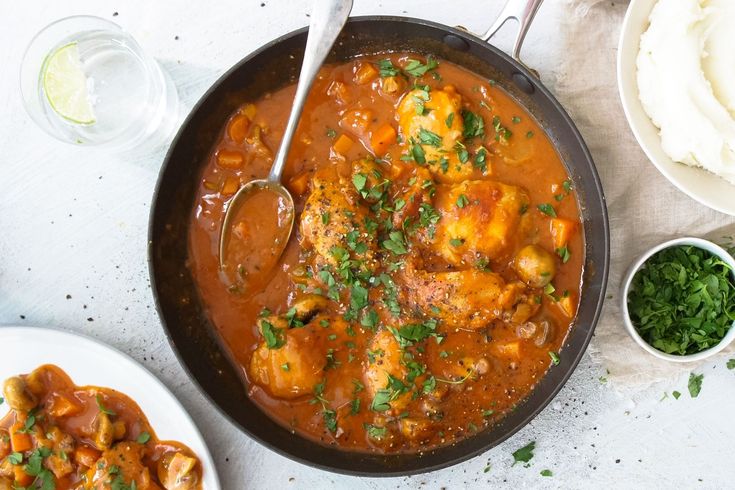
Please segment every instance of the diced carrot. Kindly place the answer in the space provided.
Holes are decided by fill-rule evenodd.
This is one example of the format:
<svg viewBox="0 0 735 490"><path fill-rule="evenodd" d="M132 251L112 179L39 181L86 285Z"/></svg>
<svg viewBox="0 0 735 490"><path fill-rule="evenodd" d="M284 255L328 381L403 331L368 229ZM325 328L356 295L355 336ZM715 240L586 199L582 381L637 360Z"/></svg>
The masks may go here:
<svg viewBox="0 0 735 490"><path fill-rule="evenodd" d="M31 485L36 478L28 474L23 470L24 465L14 465L13 469L15 484L17 486L25 487Z"/></svg>
<svg viewBox="0 0 735 490"><path fill-rule="evenodd" d="M340 121L340 125L342 128L351 130L357 134L364 134L373 118L373 111L368 109L359 109L355 110L351 110L346 112Z"/></svg>
<svg viewBox="0 0 735 490"><path fill-rule="evenodd" d="M222 187L221 194L226 196L233 195L239 189L240 183L239 179L235 177L227 177Z"/></svg>
<svg viewBox="0 0 735 490"><path fill-rule="evenodd" d="M74 460L79 464L88 467L92 467L96 463L99 458L101 453L97 450L89 446L83 444L78 446L75 450L74 455Z"/></svg>
<svg viewBox="0 0 735 490"><path fill-rule="evenodd" d="M307 191L311 175L311 172L302 172L290 179L287 185L292 194L297 196L302 195Z"/></svg>
<svg viewBox="0 0 735 490"><path fill-rule="evenodd" d="M240 111L240 113L244 115L251 121L253 121L255 117L257 112L257 107L253 104L246 104Z"/></svg>
<svg viewBox="0 0 735 490"><path fill-rule="evenodd" d="M352 139L345 134L341 134L334 143L333 147L334 151L344 156L350 149L354 143Z"/></svg>
<svg viewBox="0 0 735 490"><path fill-rule="evenodd" d="M371 145L374 152L378 155L383 155L387 150L389 146L396 143L397 137L396 131L391 124L386 124L373 131L371 138Z"/></svg>
<svg viewBox="0 0 735 490"><path fill-rule="evenodd" d="M355 83L362 85L366 84L370 82L378 76L378 72L376 68L371 63L367 62L359 62L357 67L355 71L354 78Z"/></svg>
<svg viewBox="0 0 735 490"><path fill-rule="evenodd" d="M515 341L507 343L503 344L498 344L495 346L497 351L499 355L507 357L518 358L520 357L520 342Z"/></svg>
<svg viewBox="0 0 735 490"><path fill-rule="evenodd" d="M575 293L570 293L559 299L556 303L563 313L569 318L573 318L576 313L576 308L577 302Z"/></svg>
<svg viewBox="0 0 735 490"><path fill-rule="evenodd" d="M20 432L23 428L25 424L20 421L18 421L12 425L10 429L11 447L14 452L23 452L32 449L33 445L30 435L26 433Z"/></svg>
<svg viewBox="0 0 735 490"><path fill-rule="evenodd" d="M344 105L348 103L350 99L348 88L343 82L333 81L329 86L327 90L327 95L335 99L339 104Z"/></svg>
<svg viewBox="0 0 735 490"><path fill-rule="evenodd" d="M58 393L54 393L51 398L47 409L50 414L55 417L62 417L72 415L77 413L81 410L81 406L70 399L66 396Z"/></svg>
<svg viewBox="0 0 735 490"><path fill-rule="evenodd" d="M228 128L228 134L231 140L239 144L242 144L247 136L247 134L250 124L250 120L244 114L239 114L230 121Z"/></svg>
<svg viewBox="0 0 735 490"><path fill-rule="evenodd" d="M572 234L576 228L577 223L571 220L562 218L552 218L550 221L550 231L553 238L554 248L556 249L566 246Z"/></svg>
<svg viewBox="0 0 735 490"><path fill-rule="evenodd" d="M239 169L242 165L244 161L243 153L237 151L222 149L217 152L217 163L220 167L228 169Z"/></svg>

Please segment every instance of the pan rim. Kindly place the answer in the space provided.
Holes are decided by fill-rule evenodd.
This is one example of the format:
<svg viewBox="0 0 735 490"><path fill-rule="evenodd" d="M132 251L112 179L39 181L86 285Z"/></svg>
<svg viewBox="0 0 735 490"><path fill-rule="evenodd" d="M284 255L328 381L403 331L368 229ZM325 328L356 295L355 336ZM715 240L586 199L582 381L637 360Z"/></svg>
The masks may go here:
<svg viewBox="0 0 735 490"><path fill-rule="evenodd" d="M595 283L599 280L599 293L595 299L596 304L587 333L567 369L561 376L558 383L523 417L500 436L483 446L466 451L460 455L447 457L438 462L426 465L419 464L410 469L402 469L386 465L378 471L362 470L316 462L297 455L260 437L237 421L214 401L214 397L205 389L193 373L173 339L170 328L163 313L154 263L156 217L163 178L185 129L208 99L233 73L262 53L294 37L306 32L308 28L304 27L291 31L268 42L245 56L222 74L201 96L181 125L167 151L158 174L149 214L147 255L149 276L156 309L167 340L176 358L191 382L210 404L231 424L244 434L275 453L307 466L344 475L368 477L394 477L426 474L464 462L481 454L504 442L524 427L550 404L575 371L586 351L602 312L609 275L610 257L610 242L609 221L606 200L599 175L590 152L574 122L558 101L544 85L521 64L495 46L464 30L423 19L401 16L368 15L351 17L346 28L350 25L373 22L394 22L431 28L459 37L467 42L489 50L506 61L518 72L532 81L534 86L551 104L584 156L585 167L589 168L595 186L590 186L588 196L599 197L602 225L602 237L595 237L602 245L603 264L596 263ZM295 435L321 448L341 453L351 453L390 458L408 455L394 454L380 455L342 450L324 445L299 435ZM456 445L447 445L431 450L437 452ZM411 453L421 462L422 453ZM470 440L482 434L463 439Z"/></svg>

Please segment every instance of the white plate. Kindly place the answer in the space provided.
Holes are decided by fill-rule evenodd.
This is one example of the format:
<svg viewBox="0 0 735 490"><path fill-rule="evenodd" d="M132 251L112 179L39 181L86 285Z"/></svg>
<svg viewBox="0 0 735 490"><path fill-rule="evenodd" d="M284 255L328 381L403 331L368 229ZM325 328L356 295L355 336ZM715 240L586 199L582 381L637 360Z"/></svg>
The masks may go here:
<svg viewBox="0 0 735 490"><path fill-rule="evenodd" d="M639 51L640 37L649 26L649 14L658 0L631 0L622 27L618 49L617 66L618 87L626 118L637 140L649 159L668 180L688 196L713 209L731 215L735 215L735 185L705 170L674 162L662 149L659 131L653 124L643 108L639 98L636 76L636 59Z"/></svg>
<svg viewBox="0 0 735 490"><path fill-rule="evenodd" d="M203 466L203 489L208 490L221 490L213 461L200 432L184 408L167 388L148 371L126 355L96 340L75 334L53 329L30 327L0 326L0 345L2 349L0 360L0 381L14 375L28 373L42 364L55 364L65 371L76 385L89 385L112 388L128 396L138 404L147 417L160 440L174 440L182 442L195 452ZM0 406L0 417L7 413L7 405Z"/></svg>

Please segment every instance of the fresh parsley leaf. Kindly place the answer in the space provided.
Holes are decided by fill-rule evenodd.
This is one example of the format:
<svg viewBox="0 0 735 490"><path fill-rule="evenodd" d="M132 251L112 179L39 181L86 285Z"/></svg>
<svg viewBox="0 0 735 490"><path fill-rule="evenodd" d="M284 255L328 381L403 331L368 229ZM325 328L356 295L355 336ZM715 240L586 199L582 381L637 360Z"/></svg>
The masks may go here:
<svg viewBox="0 0 735 490"><path fill-rule="evenodd" d="M362 191L366 186L367 180L367 176L361 173L356 173L355 175L354 173L352 180L353 180L353 184L355 187L357 191Z"/></svg>
<svg viewBox="0 0 735 490"><path fill-rule="evenodd" d="M266 343L267 348L272 349L277 349L281 347L285 344L285 339L281 328L278 328L274 326L269 322L265 320L260 321L261 332L263 336Z"/></svg>
<svg viewBox="0 0 735 490"><path fill-rule="evenodd" d="M151 438L151 434L145 431L140 433L136 440L139 444L146 444Z"/></svg>
<svg viewBox="0 0 735 490"><path fill-rule="evenodd" d="M571 254L569 251L567 246L566 245L563 247L557 248L556 251L557 255L561 258L562 262L562 263L566 264L570 259L571 258Z"/></svg>
<svg viewBox="0 0 735 490"><path fill-rule="evenodd" d="M387 77L396 76L399 74L399 70L392 64L391 60L387 59L383 59L378 61L378 65L380 77Z"/></svg>
<svg viewBox="0 0 735 490"><path fill-rule="evenodd" d="M116 414L115 412L107 408L103 405L101 395L97 393L96 398L96 403L100 411L101 412L108 415L113 416L117 415Z"/></svg>
<svg viewBox="0 0 735 490"><path fill-rule="evenodd" d="M418 137L421 144L427 144L436 147L440 147L442 143L442 138L438 134L420 127Z"/></svg>
<svg viewBox="0 0 735 490"><path fill-rule="evenodd" d="M391 394L391 390L387 389L382 389L377 391L372 401L370 406L371 410L379 412L386 411L390 409Z"/></svg>
<svg viewBox="0 0 735 490"><path fill-rule="evenodd" d="M435 69L438 67L438 63L436 59L432 57L428 57L426 64L414 59L409 59L404 69L407 73L415 77L419 77L423 76L427 72Z"/></svg>
<svg viewBox="0 0 735 490"><path fill-rule="evenodd" d="M673 397L678 400L680 398L681 394L679 391L673 391L672 394Z"/></svg>
<svg viewBox="0 0 735 490"><path fill-rule="evenodd" d="M387 432L387 428L374 425L370 424L365 424L365 428L369 438L376 439L381 439L386 436Z"/></svg>
<svg viewBox="0 0 735 490"><path fill-rule="evenodd" d="M334 138L337 136L337 132L333 129L332 128L328 128L326 132L326 136L330 138Z"/></svg>
<svg viewBox="0 0 735 490"><path fill-rule="evenodd" d="M538 210L547 215L553 218L554 218L558 217L552 205L548 203L544 203L537 206Z"/></svg>
<svg viewBox="0 0 735 490"><path fill-rule="evenodd" d="M729 359L726 364L727 369L731 370L735 369L735 358L733 359Z"/></svg>
<svg viewBox="0 0 735 490"><path fill-rule="evenodd" d="M484 137L484 119L479 115L466 109L461 112L463 118L464 126L463 137L466 139L471 139L475 137Z"/></svg>
<svg viewBox="0 0 735 490"><path fill-rule="evenodd" d="M542 476L547 477L552 477L553 475L552 471L548 469L545 469L540 472L541 477Z"/></svg>
<svg viewBox="0 0 735 490"><path fill-rule="evenodd" d="M21 464L24 458L23 454L20 452L14 452L9 455L8 456L8 460L11 464L16 465L17 465Z"/></svg>
<svg viewBox="0 0 735 490"><path fill-rule="evenodd" d="M448 116L446 117L445 121L445 125L449 128L451 129L455 115L455 113L454 112L450 112Z"/></svg>
<svg viewBox="0 0 735 490"><path fill-rule="evenodd" d="M535 441L531 441L530 443L512 453L514 458L514 462L512 466L519 462L527 463L533 458L534 454L533 452L535 448Z"/></svg>
<svg viewBox="0 0 735 490"><path fill-rule="evenodd" d="M688 389L691 397L695 398L699 395L701 391L704 374L695 375L694 373L690 373L688 384Z"/></svg>
<svg viewBox="0 0 735 490"><path fill-rule="evenodd" d="M548 353L553 365L559 365L560 361L558 354L552 351L549 351Z"/></svg>
<svg viewBox="0 0 735 490"><path fill-rule="evenodd" d="M469 200L465 194L460 194L456 202L456 206L460 208L463 208L471 202Z"/></svg>

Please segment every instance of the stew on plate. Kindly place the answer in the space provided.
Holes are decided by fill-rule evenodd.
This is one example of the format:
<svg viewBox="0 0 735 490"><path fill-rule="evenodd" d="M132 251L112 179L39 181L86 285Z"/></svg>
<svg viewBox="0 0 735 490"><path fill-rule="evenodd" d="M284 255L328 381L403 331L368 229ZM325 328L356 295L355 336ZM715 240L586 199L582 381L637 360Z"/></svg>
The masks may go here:
<svg viewBox="0 0 735 490"><path fill-rule="evenodd" d="M53 365L44 365L25 375L8 378L3 385L4 402L11 410L0 421L0 490L27 488L47 490L83 489L110 490L201 490L202 465L195 454L180 442L159 440L144 414L135 402L123 394L112 389L91 386L77 387L63 370Z"/></svg>
<svg viewBox="0 0 735 490"><path fill-rule="evenodd" d="M238 260L219 270L218 239L226 203L243 183L266 176L283 133L295 86L278 89L246 104L230 115L203 169L190 226L190 266L208 314L245 379L252 399L269 415L297 434L346 449L371 452L417 452L458 441L495 423L529 394L544 373L564 355L559 351L575 317L581 288L584 246L575 191L558 153L536 120L498 85L451 63L411 53L391 53L325 66L314 84L292 146L284 178L296 204L295 230L281 257L272 238L281 217L277 197L261 196L238 214L228 248ZM249 253L236 254L238 243Z"/></svg>

